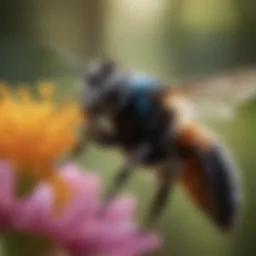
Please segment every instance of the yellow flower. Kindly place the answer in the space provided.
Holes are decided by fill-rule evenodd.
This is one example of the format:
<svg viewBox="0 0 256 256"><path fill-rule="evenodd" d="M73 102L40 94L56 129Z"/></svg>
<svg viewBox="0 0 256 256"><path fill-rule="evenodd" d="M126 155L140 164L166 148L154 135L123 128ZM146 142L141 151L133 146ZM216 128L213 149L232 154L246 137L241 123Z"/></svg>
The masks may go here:
<svg viewBox="0 0 256 256"><path fill-rule="evenodd" d="M81 121L79 109L77 105L73 102L58 104L53 100L54 92L54 88L52 84L46 82L39 84L37 97L24 88L20 88L14 93L10 92L4 84L0 88L0 158L9 160L14 165L15 173L19 182L18 183L23 185L23 190L31 190L35 186L38 181L45 181L50 183L55 191L56 198L55 203L56 209L59 209L67 199L69 193L66 185L59 177L55 168L57 160L74 145L76 138L76 129Z"/></svg>

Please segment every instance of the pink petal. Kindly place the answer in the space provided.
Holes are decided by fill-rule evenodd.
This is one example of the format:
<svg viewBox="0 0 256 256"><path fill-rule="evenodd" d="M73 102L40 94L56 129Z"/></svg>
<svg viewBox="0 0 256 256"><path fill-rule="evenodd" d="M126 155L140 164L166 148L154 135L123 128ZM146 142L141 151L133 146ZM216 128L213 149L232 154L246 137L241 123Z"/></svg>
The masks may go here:
<svg viewBox="0 0 256 256"><path fill-rule="evenodd" d="M133 223L136 206L136 200L132 197L118 197L108 206L104 215L100 217L96 214L100 206L100 181L98 176L91 172L82 172L75 164L69 164L61 167L59 173L65 179L72 190L73 196L68 205L61 215L55 216L51 213L52 205L52 191L48 185L41 182L30 197L25 199L13 198L13 192L14 178L8 164L4 162L0 163L0 228L1 226L1 216L6 227L25 232L31 232L38 235L42 235L49 239L54 244L66 250L72 255L80 256L95 254L110 256L136 256L148 251L154 250L160 246L160 241L157 236L148 232L141 234Z"/></svg>
<svg viewBox="0 0 256 256"><path fill-rule="evenodd" d="M161 244L160 238L156 236L156 235L148 233L143 235L135 234L132 236L128 237L121 242L119 244L119 248L115 248L111 253L110 249L109 252L108 256L124 256L122 255L133 256L140 255L145 252L150 252L156 250L156 248L160 248Z"/></svg>
<svg viewBox="0 0 256 256"><path fill-rule="evenodd" d="M40 184L35 190L34 194L29 198L24 200L20 200L16 205L15 210L13 210L13 222L15 226L19 228L31 230L40 228L44 229L47 222L48 222L51 215L52 201L52 197L50 189L46 184ZM21 213L23 214L18 214Z"/></svg>
<svg viewBox="0 0 256 256"><path fill-rule="evenodd" d="M12 172L11 171L11 167L9 163L5 161L0 161L0 200L0 204L3 208L4 204L6 206L12 203L13 199L14 181L14 176Z"/></svg>
<svg viewBox="0 0 256 256"><path fill-rule="evenodd" d="M126 196L126 197L119 198L114 201L109 207L110 208L106 209L105 217L108 221L113 222L111 221L119 222L130 221L134 215L137 204L135 198L130 196Z"/></svg>
<svg viewBox="0 0 256 256"><path fill-rule="evenodd" d="M66 172L62 172L63 176L67 181L72 188L74 193L73 197L71 200L69 205L60 217L56 220L60 226L66 225L68 226L71 225L80 224L81 219L85 219L94 214L97 208L98 203L99 179L95 174L82 174L75 171L73 172L70 171Z"/></svg>

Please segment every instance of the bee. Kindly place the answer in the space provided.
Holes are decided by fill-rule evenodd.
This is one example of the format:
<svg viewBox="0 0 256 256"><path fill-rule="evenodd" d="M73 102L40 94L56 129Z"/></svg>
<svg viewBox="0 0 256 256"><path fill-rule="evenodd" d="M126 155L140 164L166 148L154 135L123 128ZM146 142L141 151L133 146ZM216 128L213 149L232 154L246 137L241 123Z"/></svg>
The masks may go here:
<svg viewBox="0 0 256 256"><path fill-rule="evenodd" d="M87 122L75 148L72 152L72 156L77 156L86 150L87 141L91 140L99 145L118 148L123 154L125 159L122 167L118 170L113 182L106 194L104 202L106 206L129 180L135 168L142 167L154 170L157 178L158 188L149 210L146 220L146 225L150 225L157 220L167 204L176 181L182 186L196 206L202 210L217 227L224 231L231 231L235 226L238 214L241 208L242 192L240 178L233 160L219 139L201 125L192 109L193 104L188 101L187 96L194 101L201 110L206 109L206 105L210 106L210 99L205 105L200 105L200 99L206 97L208 91L213 95L211 89L219 90L219 100L226 95L230 102L226 101L229 106L235 105L243 100L247 99L249 95L243 95L246 85L239 91L237 85L242 83L243 76L220 76L216 78L187 83L168 84L145 74L127 70L111 60L99 60L90 64L84 78L80 95L82 100L82 109ZM227 105L216 104L212 109L222 109L221 113L230 118L233 116ZM250 82L247 89L251 89L251 95L255 92L255 86ZM231 90L238 92L239 97L232 97Z"/></svg>

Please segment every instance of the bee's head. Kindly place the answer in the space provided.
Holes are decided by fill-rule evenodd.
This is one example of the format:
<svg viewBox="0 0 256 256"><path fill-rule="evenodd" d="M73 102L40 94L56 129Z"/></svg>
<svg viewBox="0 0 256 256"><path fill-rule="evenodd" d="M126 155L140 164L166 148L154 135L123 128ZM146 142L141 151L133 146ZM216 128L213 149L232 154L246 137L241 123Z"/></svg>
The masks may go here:
<svg viewBox="0 0 256 256"><path fill-rule="evenodd" d="M86 73L84 77L85 81L85 89L83 97L84 104L85 108L90 111L102 112L109 112L113 111L113 109L118 107L122 80L122 71L114 61L110 60L98 60L90 63Z"/></svg>
<svg viewBox="0 0 256 256"><path fill-rule="evenodd" d="M106 84L111 78L115 72L116 68L117 68L115 63L113 61L109 60L96 60L98 61L94 61L89 64L88 69L85 75L85 79L88 87L93 90L99 89L103 87L105 87Z"/></svg>

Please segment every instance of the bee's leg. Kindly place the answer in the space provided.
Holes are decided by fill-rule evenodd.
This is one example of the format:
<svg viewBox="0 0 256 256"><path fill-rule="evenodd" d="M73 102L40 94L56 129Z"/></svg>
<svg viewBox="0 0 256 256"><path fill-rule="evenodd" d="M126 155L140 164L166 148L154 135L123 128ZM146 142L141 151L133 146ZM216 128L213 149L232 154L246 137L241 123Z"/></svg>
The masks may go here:
<svg viewBox="0 0 256 256"><path fill-rule="evenodd" d="M114 179L114 181L107 192L105 197L103 201L103 206L101 210L105 210L104 209L112 199L119 191L128 180L131 175L132 171L134 167L142 162L149 153L151 148L149 144L144 144L138 148L134 153L126 162L123 167L119 169Z"/></svg>
<svg viewBox="0 0 256 256"><path fill-rule="evenodd" d="M71 151L68 156L69 159L72 159L79 156L86 151L87 147L88 139L88 135L86 130L83 130L83 131L80 138L79 139L76 143L74 147Z"/></svg>
<svg viewBox="0 0 256 256"><path fill-rule="evenodd" d="M158 218L164 209L167 204L169 196L170 196L174 181L176 180L177 175L179 171L180 166L178 162L174 160L174 162L163 169L160 176L159 187L156 193L151 206L150 209L149 213L146 219L145 227L147 227L153 224Z"/></svg>
<svg viewBox="0 0 256 256"><path fill-rule="evenodd" d="M88 142L93 141L104 146L109 146L114 145L117 143L117 139L115 135L103 132L95 132L94 126L89 127L91 128L83 129L83 130L79 139L69 155L69 158L72 158L77 157L86 151Z"/></svg>
<svg viewBox="0 0 256 256"><path fill-rule="evenodd" d="M118 140L118 139L114 134L110 134L106 133L107 134L101 134L101 136L96 139L97 143L102 145L103 146L115 146L117 144Z"/></svg>

